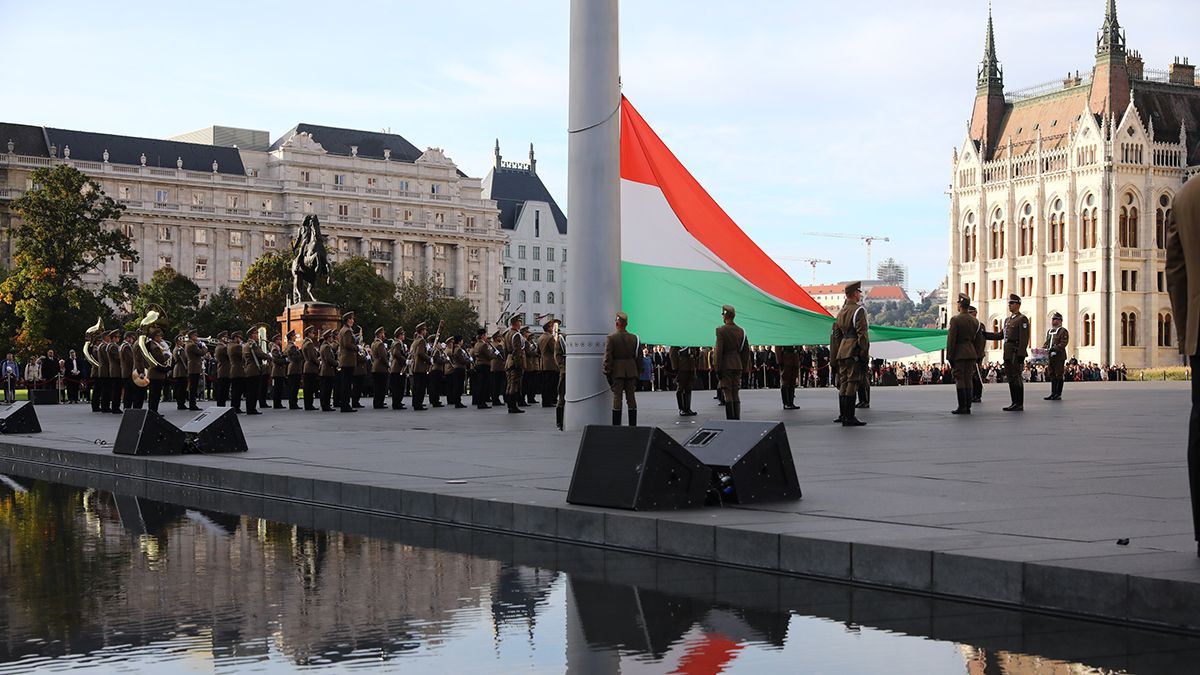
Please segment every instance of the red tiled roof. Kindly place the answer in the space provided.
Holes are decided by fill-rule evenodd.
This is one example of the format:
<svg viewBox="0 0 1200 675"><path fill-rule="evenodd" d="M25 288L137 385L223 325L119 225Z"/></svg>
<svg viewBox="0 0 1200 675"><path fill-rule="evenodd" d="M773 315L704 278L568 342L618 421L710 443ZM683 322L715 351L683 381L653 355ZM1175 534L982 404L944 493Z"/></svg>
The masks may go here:
<svg viewBox="0 0 1200 675"><path fill-rule="evenodd" d="M804 290L811 295L825 295L837 293L843 293L845 288L845 284L830 284L828 285L818 285L802 286L803 290Z"/></svg>
<svg viewBox="0 0 1200 675"><path fill-rule="evenodd" d="M867 294L870 300L885 300L908 301L909 298L903 288L898 286L875 286L870 288Z"/></svg>

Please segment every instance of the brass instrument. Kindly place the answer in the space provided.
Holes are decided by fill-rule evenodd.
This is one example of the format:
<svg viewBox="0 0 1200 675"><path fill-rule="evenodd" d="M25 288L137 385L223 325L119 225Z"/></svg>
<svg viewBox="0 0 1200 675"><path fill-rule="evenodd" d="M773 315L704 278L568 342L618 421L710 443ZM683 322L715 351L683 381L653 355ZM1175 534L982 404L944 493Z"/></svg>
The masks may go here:
<svg viewBox="0 0 1200 675"><path fill-rule="evenodd" d="M169 348L163 349L162 342L157 343L164 352L164 357L161 361L156 359L148 347L148 334L152 326L165 316L165 312L157 304L151 304L146 316L139 322L139 326L144 332L138 337L137 344L147 365L146 369L134 371L132 378L137 386L145 387L149 385L149 368L153 367L168 370L172 367L173 357Z"/></svg>
<svg viewBox="0 0 1200 675"><path fill-rule="evenodd" d="M85 333L85 339L82 346L82 352L86 360L95 368L99 368L101 363L93 356L90 350L91 342L91 336L102 330L103 326L102 318L98 316L97 322L93 326L89 327Z"/></svg>
<svg viewBox="0 0 1200 675"><path fill-rule="evenodd" d="M264 357L270 353L268 334L268 326L264 323L259 323L250 327L246 336L247 341L254 340L258 343L260 350ZM251 353L260 372L263 372L263 363L253 351Z"/></svg>

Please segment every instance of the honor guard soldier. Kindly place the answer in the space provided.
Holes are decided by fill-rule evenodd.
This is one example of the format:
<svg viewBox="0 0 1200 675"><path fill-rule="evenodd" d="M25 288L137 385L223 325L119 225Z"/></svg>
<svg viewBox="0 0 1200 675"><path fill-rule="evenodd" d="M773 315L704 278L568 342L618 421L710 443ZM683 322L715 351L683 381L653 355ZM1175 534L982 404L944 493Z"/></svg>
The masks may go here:
<svg viewBox="0 0 1200 675"><path fill-rule="evenodd" d="M303 368L302 372L304 396L304 410L312 411L317 409L314 404L314 399L318 394L321 363L318 330L317 326L309 326L305 328L305 336L300 349L303 360Z"/></svg>
<svg viewBox="0 0 1200 675"><path fill-rule="evenodd" d="M982 332L985 338L995 340L1003 339L1003 360L1005 375L1010 391L1011 405L1002 409L1006 411L1023 411L1024 390L1023 385L1023 368L1030 341L1029 321L1020 311L1021 299L1017 294L1011 294L1008 301L1009 315L1005 321L1001 332Z"/></svg>
<svg viewBox="0 0 1200 675"><path fill-rule="evenodd" d="M543 333L538 339L537 343L541 365L540 391L542 399L541 404L544 408L556 406L557 398L556 392L557 388L558 370L553 357L553 343L554 339L552 326L556 325L555 319L551 318L542 325Z"/></svg>
<svg viewBox="0 0 1200 675"><path fill-rule="evenodd" d="M187 342L184 349L186 356L188 380L187 392L188 400L188 411L199 411L200 409L197 404L197 398L202 390L204 383L204 361L208 351L206 346L199 341L197 329L190 329L187 334Z"/></svg>
<svg viewBox="0 0 1200 675"><path fill-rule="evenodd" d="M865 309L861 304L862 295L861 282L854 282L845 287L846 301L838 314L832 328L830 349L831 357L836 363L837 383L841 414L838 420L845 426L865 426L865 422L858 420L855 414L855 401L860 383L865 376L866 365L869 360L869 327Z"/></svg>
<svg viewBox="0 0 1200 675"><path fill-rule="evenodd" d="M438 334L429 337L429 355L432 361L432 366L429 372L429 389L430 407L439 408L444 406L441 399L446 390L446 366L450 363L446 353L446 345L440 342L440 329Z"/></svg>
<svg viewBox="0 0 1200 675"><path fill-rule="evenodd" d="M692 390L695 383L697 362L700 349L693 347L686 347L672 346L668 351L668 356L672 370L676 372L676 392L677 406L680 416L694 416L698 414L691 409Z"/></svg>
<svg viewBox="0 0 1200 675"><path fill-rule="evenodd" d="M613 403L612 424L618 427L621 423L623 394L628 406L628 418L629 426L637 426L637 414L636 391L639 373L639 364L641 349L640 340L637 335L627 331L628 317L624 312L616 312L614 323L616 330L606 337L605 348L603 359L603 371L610 383Z"/></svg>
<svg viewBox="0 0 1200 675"><path fill-rule="evenodd" d="M466 375L473 363L472 357L463 346L463 336L453 336L452 341L450 385L450 392L452 397L450 401L457 410L468 407L462 402L466 381Z"/></svg>
<svg viewBox="0 0 1200 675"><path fill-rule="evenodd" d="M333 401L337 387L338 361L337 333L332 329L326 329L321 335L320 362L319 376L320 382L320 392L321 410L327 412L334 411Z"/></svg>
<svg viewBox="0 0 1200 675"><path fill-rule="evenodd" d="M362 409L361 397L365 391L370 367L367 345L363 345L363 336L361 327L355 335L356 356L351 387L351 398L353 409Z"/></svg>
<svg viewBox="0 0 1200 675"><path fill-rule="evenodd" d="M504 363L506 380L505 399L509 413L525 413L521 408L523 404L522 392L526 354L526 342L521 330L523 318L518 313L510 317L510 327L504 334L503 339L507 356Z"/></svg>
<svg viewBox="0 0 1200 675"><path fill-rule="evenodd" d="M244 335L239 331L234 331L229 334L230 340L227 350L229 362L229 374L230 404L235 413L242 413L241 406L244 389L244 361L242 341Z"/></svg>
<svg viewBox="0 0 1200 675"><path fill-rule="evenodd" d="M506 398L507 381L504 367L506 350L504 343L503 331L497 331L492 336L494 356L491 363L491 385L490 389L493 407L498 407L503 404L502 397Z"/></svg>
<svg viewBox="0 0 1200 675"><path fill-rule="evenodd" d="M188 387L188 359L186 348L188 337L183 334L176 336L172 353L173 364L172 371L172 380L173 396L177 405L177 410L187 410L186 400Z"/></svg>
<svg viewBox="0 0 1200 675"><path fill-rule="evenodd" d="M949 320L947 336L946 357L952 364L958 405L951 414L970 414L974 382L974 374L978 369L977 337L979 336L979 322L970 315L970 298L964 294L958 296L958 313Z"/></svg>
<svg viewBox="0 0 1200 675"><path fill-rule="evenodd" d="M780 346L775 348L778 363L780 370L780 384L783 410L794 410L799 408L795 404L795 393L798 383L800 373L801 353L802 349L797 346Z"/></svg>
<svg viewBox="0 0 1200 675"><path fill-rule="evenodd" d="M1056 311L1052 316L1052 328L1047 331L1044 348L1049 350L1049 371L1051 386L1051 394L1043 400L1061 400L1065 378L1065 368L1067 348L1069 344L1069 332L1062 324L1062 315Z"/></svg>
<svg viewBox="0 0 1200 675"><path fill-rule="evenodd" d="M93 410L97 412L111 412L111 382L108 349L111 339L108 332L101 330L99 334L100 338L99 346L94 350L94 355L99 365L92 371L92 378L93 382L91 400Z"/></svg>
<svg viewBox="0 0 1200 675"><path fill-rule="evenodd" d="M272 409L280 410L284 409L283 401L287 387L287 373L289 362L284 350L282 336L275 334L271 337L269 357L272 395Z"/></svg>
<svg viewBox="0 0 1200 675"><path fill-rule="evenodd" d="M106 349L108 357L109 369L109 407L110 413L121 414L122 394L124 389L122 375L122 368L120 352L120 347L123 342L123 331L115 329L109 333L109 342Z"/></svg>
<svg viewBox="0 0 1200 675"><path fill-rule="evenodd" d="M155 364L168 363L168 352L162 348L163 330L157 326L153 326L148 329L149 337L145 344L148 351L156 363L145 363L147 359L143 358L149 380L149 394L148 409L157 412L161 401L164 388L171 372L170 368L162 368Z"/></svg>
<svg viewBox="0 0 1200 675"><path fill-rule="evenodd" d="M486 328L481 328L477 330L475 342L471 351L474 362L471 380L472 402L478 409L489 409L491 370L491 361L495 355L494 347L488 338Z"/></svg>
<svg viewBox="0 0 1200 675"><path fill-rule="evenodd" d="M422 411L427 409L424 403L429 383L429 373L432 366L432 358L429 353L428 334L428 329L425 322L421 322L416 325L414 332L415 336L410 349L412 388L412 410L417 411Z"/></svg>
<svg viewBox="0 0 1200 675"><path fill-rule="evenodd" d="M521 330L526 343L526 367L523 378L523 388L522 405L532 405L537 403L536 396L540 391L542 375L541 356L537 340L533 338L531 328L526 324Z"/></svg>
<svg viewBox="0 0 1200 675"><path fill-rule="evenodd" d="M983 377L982 373L983 365L986 355L986 345L985 328L982 322L978 321L977 312L977 308L972 305L969 308L969 315L977 320L978 328L976 333L975 344L977 356L976 366L972 373L973 384L972 387L972 403L980 403L983 390Z"/></svg>
<svg viewBox="0 0 1200 675"><path fill-rule="evenodd" d="M133 331L126 331L123 335L123 340L119 347L118 356L121 367L122 406L127 410L135 408L138 387L133 383L133 372L138 369L135 357L136 351L134 345L137 334Z"/></svg>
<svg viewBox="0 0 1200 675"><path fill-rule="evenodd" d="M556 391L556 424L559 431L564 430L565 406L565 384L567 372L566 363L566 349L565 338L561 330L561 322L557 319L552 319L552 338L552 357L556 365L558 379Z"/></svg>
<svg viewBox="0 0 1200 675"><path fill-rule="evenodd" d="M257 340L253 339L254 329L249 329L246 334L252 336L241 345L243 365L243 393L246 407L245 414L250 415L258 415L262 414L257 408L259 401L263 370L268 369L270 365Z"/></svg>
<svg viewBox="0 0 1200 675"><path fill-rule="evenodd" d="M732 305L723 305L722 310L723 324L716 329L716 339L712 354L714 367L719 373L719 385L720 399L726 408L726 420L740 420L740 389L743 373L749 372L751 365L751 352L745 331L735 323L736 311Z"/></svg>
<svg viewBox="0 0 1200 675"><path fill-rule="evenodd" d="M340 327L337 334L337 364L338 382L336 399L335 403L343 413L356 412L352 399L352 384L358 357L358 349L353 329L355 321L355 313L351 311L343 314Z"/></svg>
<svg viewBox="0 0 1200 675"><path fill-rule="evenodd" d="M286 375L288 387L289 409L296 410L300 409L298 397L301 389L305 365L305 358L300 347L296 345L297 332L293 329L288 331L284 348L284 352L287 363Z"/></svg>
<svg viewBox="0 0 1200 675"><path fill-rule="evenodd" d="M381 326L376 329L371 347L371 368L373 403L373 409L385 409L389 369L388 350L385 342L386 332L385 328Z"/></svg>
<svg viewBox="0 0 1200 675"><path fill-rule="evenodd" d="M389 387L391 395L391 406L393 410L402 410L408 408L402 403L407 386L407 375L409 368L409 350L406 338L406 330L402 327L397 327L393 334L393 341L390 352L389 379Z"/></svg>
<svg viewBox="0 0 1200 675"><path fill-rule="evenodd" d="M229 356L229 345L228 332L223 330L216 334L218 343L214 349L214 358L216 364L214 394L215 402L218 407L225 407L227 402L229 402L231 383L230 375L231 363Z"/></svg>

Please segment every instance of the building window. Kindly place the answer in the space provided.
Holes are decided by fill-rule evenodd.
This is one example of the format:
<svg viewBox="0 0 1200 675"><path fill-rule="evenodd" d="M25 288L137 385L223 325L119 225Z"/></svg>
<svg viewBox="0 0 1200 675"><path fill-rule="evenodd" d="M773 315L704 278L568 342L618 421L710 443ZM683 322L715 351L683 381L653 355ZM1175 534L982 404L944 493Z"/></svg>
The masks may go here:
<svg viewBox="0 0 1200 675"><path fill-rule="evenodd" d="M472 261L477 261L480 257L480 249L477 247L473 247L468 249L468 259Z"/></svg>
<svg viewBox="0 0 1200 675"><path fill-rule="evenodd" d="M505 288L503 291L503 299L506 303L511 301L511 289Z"/></svg>
<svg viewBox="0 0 1200 675"><path fill-rule="evenodd" d="M237 281L242 279L243 269L243 265L241 260L230 260L229 276L230 280Z"/></svg>
<svg viewBox="0 0 1200 675"><path fill-rule="evenodd" d="M372 206L370 211L371 215L371 218L377 220L382 219L382 207L376 206Z"/></svg>
<svg viewBox="0 0 1200 675"><path fill-rule="evenodd" d="M260 210L265 212L269 212L273 211L273 199L267 198L260 202Z"/></svg>
<svg viewBox="0 0 1200 675"><path fill-rule="evenodd" d="M1083 332L1082 341L1082 346L1095 346L1095 315L1086 313L1082 317Z"/></svg>
<svg viewBox="0 0 1200 675"><path fill-rule="evenodd" d="M566 263L567 259L567 249L563 247L562 251L561 262Z"/></svg>
<svg viewBox="0 0 1200 675"><path fill-rule="evenodd" d="M526 291L522 290L518 292L518 302L522 303L526 302Z"/></svg>
<svg viewBox="0 0 1200 675"><path fill-rule="evenodd" d="M526 280L526 268L518 268L518 281L522 281Z"/></svg>
<svg viewBox="0 0 1200 675"><path fill-rule="evenodd" d="M378 177L367 177L366 182L367 187L372 188L377 187L378 183Z"/></svg>
<svg viewBox="0 0 1200 675"><path fill-rule="evenodd" d="M541 246L532 246L532 260L541 260Z"/></svg>
<svg viewBox="0 0 1200 675"><path fill-rule="evenodd" d="M430 187L430 194L435 195L441 194L441 185L436 183L432 183Z"/></svg>
<svg viewBox="0 0 1200 675"><path fill-rule="evenodd" d="M263 234L263 243L264 249L277 249L277 235L273 233Z"/></svg>
<svg viewBox="0 0 1200 675"><path fill-rule="evenodd" d="M402 277L405 282L412 282L414 279L414 271L409 269L403 271Z"/></svg>
<svg viewBox="0 0 1200 675"><path fill-rule="evenodd" d="M234 209L239 208L240 199L238 195L227 195L227 208Z"/></svg>
<svg viewBox="0 0 1200 675"><path fill-rule="evenodd" d="M478 292L479 288L479 274L470 274L468 282L468 291L473 293Z"/></svg>
<svg viewBox="0 0 1200 675"><path fill-rule="evenodd" d="M1000 324L998 319L993 319L992 326L992 333L1000 333ZM992 344L992 348L995 349L1000 346L1000 340L994 340Z"/></svg>
<svg viewBox="0 0 1200 675"><path fill-rule="evenodd" d="M207 229L202 228L198 228L194 230L194 244L207 245Z"/></svg>
<svg viewBox="0 0 1200 675"><path fill-rule="evenodd" d="M535 219L535 238L540 238L540 213L539 209L534 211ZM535 254L535 260L536 258L536 252Z"/></svg>
<svg viewBox="0 0 1200 675"><path fill-rule="evenodd" d="M526 245L518 245L518 259L522 260L526 259Z"/></svg>
<svg viewBox="0 0 1200 675"><path fill-rule="evenodd" d="M540 304L541 299L540 292L538 291L534 291L533 296L533 303L536 304Z"/></svg>
<svg viewBox="0 0 1200 675"><path fill-rule="evenodd" d="M1157 273L1157 292L1161 293L1165 291L1165 274L1162 270Z"/></svg>
<svg viewBox="0 0 1200 675"><path fill-rule="evenodd" d="M341 236L338 240L338 249L340 252L347 253L350 251L350 239Z"/></svg>
<svg viewBox="0 0 1200 675"><path fill-rule="evenodd" d="M991 255L991 259L1001 259L1005 257L1005 222L1002 217L1004 213L999 209L994 212L990 229L991 245L990 249Z"/></svg>
<svg viewBox="0 0 1200 675"><path fill-rule="evenodd" d="M967 224L964 228L963 233L963 254L962 258L963 262L972 262L976 260L977 242L976 243L977 236L976 227L974 223L975 219L973 212L968 212L965 218Z"/></svg>
<svg viewBox="0 0 1200 675"><path fill-rule="evenodd" d="M1034 245L1034 220L1031 214L1032 209L1031 205L1027 204L1023 208L1024 212L1020 218L1019 233L1020 234L1018 255L1023 256L1033 255Z"/></svg>
<svg viewBox="0 0 1200 675"><path fill-rule="evenodd" d="M208 278L208 258L205 256L197 256L194 268L194 278L197 279L203 280Z"/></svg>
<svg viewBox="0 0 1200 675"><path fill-rule="evenodd" d="M134 238L134 228L132 224L126 223L122 223L121 228L122 232L127 238L132 239Z"/></svg>
<svg viewBox="0 0 1200 675"><path fill-rule="evenodd" d="M1171 214L1170 203L1170 198L1166 193L1159 196L1159 205L1156 211L1156 229L1155 240L1157 249L1165 249L1166 232L1165 228Z"/></svg>
<svg viewBox="0 0 1200 675"><path fill-rule="evenodd" d="M1050 253L1065 251L1066 242L1065 234L1066 228L1066 213L1062 210L1063 202L1060 197L1054 201L1052 205L1052 210L1049 220L1049 238L1048 245Z"/></svg>
<svg viewBox="0 0 1200 675"><path fill-rule="evenodd" d="M168 268L172 267L173 259L171 255L160 255L159 258L158 268Z"/></svg>
<svg viewBox="0 0 1200 675"><path fill-rule="evenodd" d="M232 246L239 246L239 247L243 245L243 233L239 231L229 231L229 245Z"/></svg>
<svg viewBox="0 0 1200 675"><path fill-rule="evenodd" d="M1135 203L1135 197L1131 192L1124 195L1125 204L1120 207L1118 231L1119 235L1119 243L1120 247L1138 248L1138 209Z"/></svg>
<svg viewBox="0 0 1200 675"><path fill-rule="evenodd" d="M403 255L410 257L414 257L414 244L411 242L405 242L403 245Z"/></svg>
<svg viewBox="0 0 1200 675"><path fill-rule="evenodd" d="M300 181L307 183L311 182L311 172L308 170L302 170L298 173L300 173Z"/></svg>
<svg viewBox="0 0 1200 675"><path fill-rule="evenodd" d="M445 258L446 246L442 244L435 244L433 248L434 250L434 258L441 259Z"/></svg>
<svg viewBox="0 0 1200 675"><path fill-rule="evenodd" d="M172 241L172 232L170 226L158 226L158 239L161 241Z"/></svg>
<svg viewBox="0 0 1200 675"><path fill-rule="evenodd" d="M344 186L346 183L346 178L345 174L334 174L334 184L337 186Z"/></svg>
<svg viewBox="0 0 1200 675"><path fill-rule="evenodd" d="M1137 316L1135 312L1122 312L1121 317L1121 345L1128 347L1137 346Z"/></svg>
<svg viewBox="0 0 1200 675"><path fill-rule="evenodd" d="M511 258L511 243L505 243L503 251L503 257L507 258Z"/></svg>
<svg viewBox="0 0 1200 675"><path fill-rule="evenodd" d="M554 304L555 302L555 295L553 291L547 293L547 301L546 299L547 304Z"/></svg>
<svg viewBox="0 0 1200 675"><path fill-rule="evenodd" d="M170 199L170 195L169 190L160 189L156 191L156 203L167 203Z"/></svg>
<svg viewBox="0 0 1200 675"><path fill-rule="evenodd" d="M1161 313L1158 315L1157 334L1157 343L1159 347L1172 347L1172 317L1170 313Z"/></svg>
<svg viewBox="0 0 1200 675"><path fill-rule="evenodd" d="M399 180L397 183L397 189L402 192L409 192L409 182L406 180Z"/></svg>
<svg viewBox="0 0 1200 675"><path fill-rule="evenodd" d="M337 216L342 217L349 216L350 210L349 204L343 203L337 205Z"/></svg>
<svg viewBox="0 0 1200 675"><path fill-rule="evenodd" d="M554 269L546 269L546 282L554 282L555 278Z"/></svg>
<svg viewBox="0 0 1200 675"><path fill-rule="evenodd" d="M475 220L476 220L474 216L467 216L465 219L465 226L472 228L475 226Z"/></svg>
<svg viewBox="0 0 1200 675"><path fill-rule="evenodd" d="M555 249L551 247L547 247L546 252L546 260L552 262L555 260Z"/></svg>
<svg viewBox="0 0 1200 675"><path fill-rule="evenodd" d="M444 214L440 212L434 214L434 222L440 224L444 223Z"/></svg>
<svg viewBox="0 0 1200 675"><path fill-rule="evenodd" d="M132 192L130 186L120 186L118 189L118 198L123 201L131 199Z"/></svg>
<svg viewBox="0 0 1200 675"><path fill-rule="evenodd" d="M128 259L122 258L121 261L121 275L126 276L130 276L134 274L133 261Z"/></svg>
<svg viewBox="0 0 1200 675"><path fill-rule="evenodd" d="M204 206L204 194L195 191L192 195L192 206Z"/></svg>
<svg viewBox="0 0 1200 675"><path fill-rule="evenodd" d="M540 276L540 272L541 272L540 268L533 268L532 273L532 280L536 282L541 280Z"/></svg>
<svg viewBox="0 0 1200 675"><path fill-rule="evenodd" d="M314 202L310 200L306 200L303 204L303 208L302 210L304 214L312 214L314 211Z"/></svg>

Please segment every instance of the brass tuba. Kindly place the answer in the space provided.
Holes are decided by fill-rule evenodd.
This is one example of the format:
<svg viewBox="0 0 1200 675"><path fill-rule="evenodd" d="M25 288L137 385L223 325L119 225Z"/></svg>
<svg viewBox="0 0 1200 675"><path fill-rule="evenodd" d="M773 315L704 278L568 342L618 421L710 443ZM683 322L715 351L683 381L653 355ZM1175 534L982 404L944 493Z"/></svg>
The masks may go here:
<svg viewBox="0 0 1200 675"><path fill-rule="evenodd" d="M92 336L103 329L102 317L98 317L97 322L85 331L85 339L82 346L82 352L86 360L95 368L99 368L100 364L97 359L93 356L90 350Z"/></svg>
<svg viewBox="0 0 1200 675"><path fill-rule="evenodd" d="M148 335L151 328L166 316L161 307L155 304L151 304L146 316L138 323L143 332L138 338L137 344L147 365L146 369L140 371L135 369L132 379L136 385L144 387L149 385L149 367L156 367L162 369L168 369L172 367L173 357L169 349L163 349L161 344L159 345L164 355L161 360L154 357L153 353L148 349Z"/></svg>

